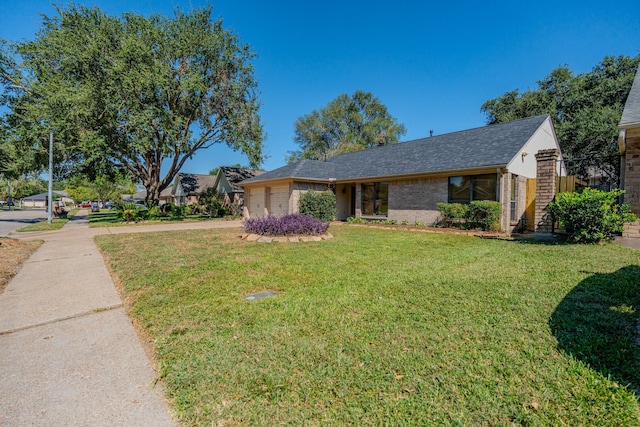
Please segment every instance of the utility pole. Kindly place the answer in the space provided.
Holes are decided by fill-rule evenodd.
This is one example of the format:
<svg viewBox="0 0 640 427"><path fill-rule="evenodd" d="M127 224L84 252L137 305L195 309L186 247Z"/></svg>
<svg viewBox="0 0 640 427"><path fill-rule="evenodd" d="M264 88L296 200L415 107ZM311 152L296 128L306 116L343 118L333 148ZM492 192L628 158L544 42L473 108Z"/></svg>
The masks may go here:
<svg viewBox="0 0 640 427"><path fill-rule="evenodd" d="M48 204L47 202L48 208L48 224L52 224L52 199L53 201L52 192L52 184L53 162L53 133L51 131L49 141L49 169L48 192Z"/></svg>

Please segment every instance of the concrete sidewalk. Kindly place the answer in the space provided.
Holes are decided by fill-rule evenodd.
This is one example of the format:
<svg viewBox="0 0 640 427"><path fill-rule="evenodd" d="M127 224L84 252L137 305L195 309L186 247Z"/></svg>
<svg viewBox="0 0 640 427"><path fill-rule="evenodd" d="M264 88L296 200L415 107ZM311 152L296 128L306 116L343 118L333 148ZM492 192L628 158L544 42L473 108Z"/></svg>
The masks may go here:
<svg viewBox="0 0 640 427"><path fill-rule="evenodd" d="M228 228L241 226L239 221L217 221L151 226L102 228L89 229L86 211L82 211L61 230L44 233L22 233L11 236L29 240L41 239L46 241L27 261L0 296L0 426L175 426L160 389L154 388L157 375L145 353L93 239L95 234L143 232L195 228Z"/></svg>

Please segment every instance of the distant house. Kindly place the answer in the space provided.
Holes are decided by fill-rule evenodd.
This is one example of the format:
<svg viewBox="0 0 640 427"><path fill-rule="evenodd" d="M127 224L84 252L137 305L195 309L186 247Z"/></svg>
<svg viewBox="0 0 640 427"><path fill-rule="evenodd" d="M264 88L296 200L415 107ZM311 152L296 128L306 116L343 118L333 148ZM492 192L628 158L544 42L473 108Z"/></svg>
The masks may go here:
<svg viewBox="0 0 640 427"><path fill-rule="evenodd" d="M48 194L46 191L45 193L41 193L22 198L20 201L20 207L39 207L43 208L46 207L46 202ZM73 199L71 199L65 191L53 191L54 197L53 195L54 200L60 200L66 205L72 206L74 203Z"/></svg>
<svg viewBox="0 0 640 427"><path fill-rule="evenodd" d="M214 186L216 176L202 174L178 173L174 184L172 194L176 205L180 206L185 205L197 204L199 195L206 190Z"/></svg>
<svg viewBox="0 0 640 427"><path fill-rule="evenodd" d="M264 174L264 171L257 171L245 168L221 166L215 176L214 182L214 186L219 193L224 196L224 202L228 205L233 204L242 207L244 203L244 188L237 184L243 181Z"/></svg>
<svg viewBox="0 0 640 427"><path fill-rule="evenodd" d="M621 188L625 190L624 198L624 202L629 204L636 215L640 215L640 71L636 75L626 102L620 122L618 126L619 132L619 136L618 141L623 163L621 166Z"/></svg>
<svg viewBox="0 0 640 427"><path fill-rule="evenodd" d="M474 200L490 200L499 202L503 205L501 223L503 229L511 231L522 225L527 209L528 180L535 178L543 157L549 159L547 170L554 173L550 186L555 189L555 175L562 172L562 162L557 161L560 149L550 115L543 115L506 123L498 124L339 155L324 161L303 160L243 181L239 185L245 188L244 217L280 216L298 211L298 204L301 194L309 190L333 190L337 197L336 219L343 220L351 216L369 219L387 219L399 222L434 224L439 220L438 202L454 202L467 203ZM535 155L543 151L538 162Z"/></svg>

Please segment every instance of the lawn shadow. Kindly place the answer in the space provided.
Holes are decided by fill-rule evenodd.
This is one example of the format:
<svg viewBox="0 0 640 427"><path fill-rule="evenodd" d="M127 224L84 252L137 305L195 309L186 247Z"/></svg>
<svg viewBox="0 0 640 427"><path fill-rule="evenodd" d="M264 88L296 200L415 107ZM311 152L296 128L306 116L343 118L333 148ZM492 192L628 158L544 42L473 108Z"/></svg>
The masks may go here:
<svg viewBox="0 0 640 427"><path fill-rule="evenodd" d="M623 385L628 386L640 395L640 346L638 332L638 311L640 300L640 266L630 265L611 273L603 274L594 274L581 282L560 302L550 319L549 324L561 350L582 361L593 369Z"/></svg>

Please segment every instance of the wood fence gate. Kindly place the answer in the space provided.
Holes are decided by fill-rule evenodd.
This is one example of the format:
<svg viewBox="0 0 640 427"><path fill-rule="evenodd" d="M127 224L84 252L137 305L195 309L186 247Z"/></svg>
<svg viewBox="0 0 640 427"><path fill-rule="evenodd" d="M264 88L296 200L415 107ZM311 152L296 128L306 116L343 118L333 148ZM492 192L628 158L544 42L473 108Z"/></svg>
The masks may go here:
<svg viewBox="0 0 640 427"><path fill-rule="evenodd" d="M536 178L527 178L526 195L526 206L525 210L526 226L527 230L531 231L535 231L535 211L536 189ZM567 192L573 192L578 188L585 187L589 184L586 181L582 180L575 176L562 176L556 178L556 193Z"/></svg>

